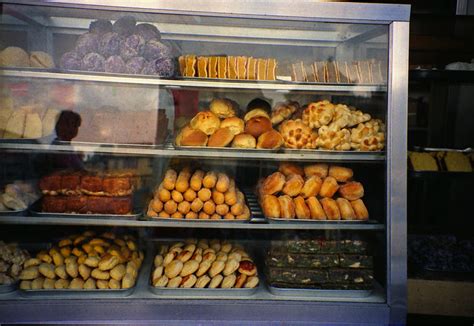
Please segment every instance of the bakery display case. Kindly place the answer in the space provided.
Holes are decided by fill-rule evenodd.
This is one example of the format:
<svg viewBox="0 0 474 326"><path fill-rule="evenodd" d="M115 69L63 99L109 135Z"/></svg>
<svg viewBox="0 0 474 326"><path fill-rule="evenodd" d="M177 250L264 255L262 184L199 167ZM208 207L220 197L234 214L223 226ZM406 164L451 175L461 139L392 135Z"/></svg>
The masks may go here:
<svg viewBox="0 0 474 326"><path fill-rule="evenodd" d="M289 323L404 323L406 310L406 133L409 6L302 2L292 8L274 1L221 6L211 2L161 2L146 6L120 1L110 3L66 1L9 1L1 3L0 102L0 189L1 257L0 314L2 322L122 321L187 324L191 321L253 324L279 321Z"/></svg>

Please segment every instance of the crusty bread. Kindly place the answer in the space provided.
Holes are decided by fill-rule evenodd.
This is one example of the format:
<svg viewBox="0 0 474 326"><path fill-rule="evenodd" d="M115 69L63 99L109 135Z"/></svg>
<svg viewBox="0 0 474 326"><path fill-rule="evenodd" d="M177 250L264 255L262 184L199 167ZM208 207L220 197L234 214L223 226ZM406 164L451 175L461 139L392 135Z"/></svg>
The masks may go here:
<svg viewBox="0 0 474 326"><path fill-rule="evenodd" d="M246 133L250 134L256 138L257 138L262 134L268 131L272 131L272 125L270 119L265 117L259 116L258 117L254 117L247 121L245 127L245 133Z"/></svg>
<svg viewBox="0 0 474 326"><path fill-rule="evenodd" d="M225 147L229 145L232 141L234 137L234 135L229 128L220 128L210 136L207 145L210 147Z"/></svg>
<svg viewBox="0 0 474 326"><path fill-rule="evenodd" d="M229 128L233 135L237 135L243 133L245 125L244 121L241 119L237 117L231 117L224 119L221 123L220 128Z"/></svg>
<svg viewBox="0 0 474 326"><path fill-rule="evenodd" d="M223 119L235 116L235 112L233 108L232 102L231 102L227 99L222 99L216 98L218 99L213 99L210 104L210 111L213 113L218 117Z"/></svg>
<svg viewBox="0 0 474 326"><path fill-rule="evenodd" d="M190 126L194 129L198 129L205 133L207 135L212 135L220 126L220 119L213 113L209 111L202 111L195 115L190 122Z"/></svg>
<svg viewBox="0 0 474 326"><path fill-rule="evenodd" d="M177 138L177 144L181 146L206 146L208 141L208 138L206 134L200 130L196 129L192 129L189 127L185 127Z"/></svg>
<svg viewBox="0 0 474 326"><path fill-rule="evenodd" d="M233 140L231 146L235 148L255 148L256 146L256 138L251 135L246 133L243 133L236 135Z"/></svg>
<svg viewBox="0 0 474 326"><path fill-rule="evenodd" d="M257 148L262 149L276 149L280 148L283 144L283 139L281 135L278 131L274 130L270 130L262 134L258 137Z"/></svg>

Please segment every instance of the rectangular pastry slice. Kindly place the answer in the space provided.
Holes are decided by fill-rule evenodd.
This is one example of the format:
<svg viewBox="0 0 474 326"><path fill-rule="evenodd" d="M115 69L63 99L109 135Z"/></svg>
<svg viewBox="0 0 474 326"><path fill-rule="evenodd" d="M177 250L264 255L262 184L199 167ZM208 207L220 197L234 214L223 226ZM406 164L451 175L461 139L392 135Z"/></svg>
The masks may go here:
<svg viewBox="0 0 474 326"><path fill-rule="evenodd" d="M228 78L231 79L237 79L237 58L234 56L229 56L227 57L228 69L227 67L228 74Z"/></svg>
<svg viewBox="0 0 474 326"><path fill-rule="evenodd" d="M318 69L317 65L314 63L311 64L312 80L315 82L319 82L318 72L317 68Z"/></svg>
<svg viewBox="0 0 474 326"><path fill-rule="evenodd" d="M43 137L51 135L54 132L56 124L58 120L60 112L59 110L53 109L49 109L48 108L42 118L42 135Z"/></svg>
<svg viewBox="0 0 474 326"><path fill-rule="evenodd" d="M266 259L266 266L283 267L289 267L322 268L335 267L339 266L339 259L338 255L307 254L287 253L280 253L270 252Z"/></svg>
<svg viewBox="0 0 474 326"><path fill-rule="evenodd" d="M456 172L472 172L472 169L471 164L468 157L462 153L458 152L447 152L445 156L444 157L444 163L446 167L447 171Z"/></svg>
<svg viewBox="0 0 474 326"><path fill-rule="evenodd" d="M362 255L356 255L341 254L339 257L340 266L343 268L373 268L373 260L372 256Z"/></svg>
<svg viewBox="0 0 474 326"><path fill-rule="evenodd" d="M321 83L326 83L327 81L327 68L324 61L315 62L315 64L317 69L316 70L318 74L318 81Z"/></svg>
<svg viewBox="0 0 474 326"><path fill-rule="evenodd" d="M306 76L304 67L303 62L297 62L299 63L292 64L292 77L293 81L302 82L308 81Z"/></svg>
<svg viewBox="0 0 474 326"><path fill-rule="evenodd" d="M276 73L277 63L276 59L272 58L269 58L267 62L267 67L266 80L276 80Z"/></svg>
<svg viewBox="0 0 474 326"><path fill-rule="evenodd" d="M350 81L353 84L357 84L361 83L361 82L358 65L357 62L353 62L349 64L348 65L348 69Z"/></svg>
<svg viewBox="0 0 474 326"><path fill-rule="evenodd" d="M26 116L24 133L23 134L23 138L30 139L34 139L41 138L42 134L42 124L41 119L38 113L27 113Z"/></svg>
<svg viewBox="0 0 474 326"><path fill-rule="evenodd" d="M238 56L237 59L237 73L238 79L246 79L247 73L246 69L247 65L247 57L243 56Z"/></svg>
<svg viewBox="0 0 474 326"><path fill-rule="evenodd" d="M186 60L185 56L179 56L178 60L180 73L181 76L185 76L186 66Z"/></svg>
<svg viewBox="0 0 474 326"><path fill-rule="evenodd" d="M217 68L218 64L218 57L212 56L209 59L209 78L218 78L218 72Z"/></svg>
<svg viewBox="0 0 474 326"><path fill-rule="evenodd" d="M21 138L24 132L26 120L26 112L23 110L16 110L10 117L6 125L4 133L3 138L13 139L17 138Z"/></svg>
<svg viewBox="0 0 474 326"><path fill-rule="evenodd" d="M187 77L195 77L196 75L196 56L194 55L188 55L186 56L185 75Z"/></svg>
<svg viewBox="0 0 474 326"><path fill-rule="evenodd" d="M256 75L257 69L257 59L253 58L254 57L249 57L247 61L247 79L250 80L255 80L257 79Z"/></svg>
<svg viewBox="0 0 474 326"><path fill-rule="evenodd" d="M66 212L66 197L60 196L44 196L41 201L41 210L44 212L58 213L62 213Z"/></svg>
<svg viewBox="0 0 474 326"><path fill-rule="evenodd" d="M361 83L366 84L370 84L371 82L370 69L369 62L367 61L358 61L358 65Z"/></svg>
<svg viewBox="0 0 474 326"><path fill-rule="evenodd" d="M218 77L219 79L223 79L227 78L227 57L218 57Z"/></svg>
<svg viewBox="0 0 474 326"><path fill-rule="evenodd" d="M371 65L371 69L372 73L373 81L374 84L383 84L385 83L382 72L382 66L380 61L373 61Z"/></svg>
<svg viewBox="0 0 474 326"><path fill-rule="evenodd" d="M311 284L324 283L328 282L328 274L326 270L322 269L317 269L313 270L305 268L286 268L268 267L267 273L267 277L268 281L272 283L276 282L280 282L296 284Z"/></svg>
<svg viewBox="0 0 474 326"><path fill-rule="evenodd" d="M198 76L199 77L203 78L207 78L208 76L208 58L206 57L201 56L197 58Z"/></svg>
<svg viewBox="0 0 474 326"><path fill-rule="evenodd" d="M267 61L268 60L260 58L258 59L257 60L257 80L266 80Z"/></svg>
<svg viewBox="0 0 474 326"><path fill-rule="evenodd" d="M331 61L327 62L327 72L328 79L327 77L327 82L332 83L338 83L336 67L334 61Z"/></svg>
<svg viewBox="0 0 474 326"><path fill-rule="evenodd" d="M351 82L350 81L348 75L349 75L347 69L348 69L347 64L346 62L336 62L337 69L339 77L339 83L347 84Z"/></svg>

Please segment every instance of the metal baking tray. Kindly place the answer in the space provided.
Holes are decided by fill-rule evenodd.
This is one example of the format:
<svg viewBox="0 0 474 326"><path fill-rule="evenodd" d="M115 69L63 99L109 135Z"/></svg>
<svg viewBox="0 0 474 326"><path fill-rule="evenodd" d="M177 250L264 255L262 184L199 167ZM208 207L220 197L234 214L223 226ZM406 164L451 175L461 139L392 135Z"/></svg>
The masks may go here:
<svg viewBox="0 0 474 326"><path fill-rule="evenodd" d="M470 153L474 152L474 149L470 147L463 149L440 148L425 147L415 146L414 146L413 149L414 151L419 152L453 152Z"/></svg>
<svg viewBox="0 0 474 326"><path fill-rule="evenodd" d="M18 281L15 282L11 284L0 285L0 294L3 294L12 292L16 290L18 285Z"/></svg>
<svg viewBox="0 0 474 326"><path fill-rule="evenodd" d="M0 211L0 216L25 216L28 209L23 209L25 210L14 210L4 211Z"/></svg>
<svg viewBox="0 0 474 326"><path fill-rule="evenodd" d="M259 286L250 289L244 288L225 289L219 288L212 289L208 288L177 288L155 287L149 284L149 291L156 295L160 295L182 297L188 297L193 296L202 298L203 297L210 297L214 296L219 297L227 297L231 298L238 297L246 297L254 295L258 290L260 286L261 282L260 280Z"/></svg>
<svg viewBox="0 0 474 326"><path fill-rule="evenodd" d="M280 218L274 218L266 217L266 220L270 223L287 223L291 224L293 223L297 224L302 223L306 223L310 224L317 223L325 224L323 223L334 224L347 224L345 223L354 224L365 224L370 223L374 224L378 222L371 220L326 220L306 219L302 219L294 218L296 219Z"/></svg>
<svg viewBox="0 0 474 326"><path fill-rule="evenodd" d="M142 214L141 210L133 210L132 214L126 215L102 214L87 214L65 213L60 213L42 212L39 210L39 206L41 199L32 205L29 211L32 216L39 217L44 217L67 218L79 218L102 219L112 219L131 220L135 220L139 218Z"/></svg>
<svg viewBox="0 0 474 326"><path fill-rule="evenodd" d="M278 296L297 297L305 297L318 298L316 297L329 298L331 297L336 298L362 298L370 296L373 293L374 289L366 290L332 290L293 288L281 288L267 285L269 290L271 294Z"/></svg>
<svg viewBox="0 0 474 326"><path fill-rule="evenodd" d="M80 289L76 290L70 289L48 289L28 290L24 290L20 289L19 291L22 296L29 297L41 297L46 296L62 298L87 298L90 296L104 298L126 297L131 295L134 292L138 279L138 277L134 287L127 289L112 289L102 290L98 289L94 290L88 290Z"/></svg>

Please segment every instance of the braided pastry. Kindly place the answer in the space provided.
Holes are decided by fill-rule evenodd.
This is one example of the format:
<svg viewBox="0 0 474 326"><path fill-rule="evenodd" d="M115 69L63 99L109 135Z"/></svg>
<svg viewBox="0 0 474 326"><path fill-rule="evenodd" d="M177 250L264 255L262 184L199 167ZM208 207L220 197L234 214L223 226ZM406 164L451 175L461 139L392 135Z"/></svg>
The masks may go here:
<svg viewBox="0 0 474 326"><path fill-rule="evenodd" d="M317 146L324 149L331 150L351 150L351 135L350 131L346 129L342 129L338 131L333 131L327 126L322 126L318 131L318 138L316 141Z"/></svg>
<svg viewBox="0 0 474 326"><path fill-rule="evenodd" d="M316 102L314 103L310 103L307 108L303 111L302 116L302 121L306 124L311 128L319 128L327 125L332 121L334 114L335 105L326 100L323 101Z"/></svg>
<svg viewBox="0 0 474 326"><path fill-rule="evenodd" d="M374 119L364 123L360 123L357 127L352 129L351 134L351 148L362 151L375 151L384 149L385 139L385 126L380 119Z"/></svg>
<svg viewBox="0 0 474 326"><path fill-rule="evenodd" d="M296 120L288 120L283 122L280 127L280 132L283 137L284 142L284 146L287 148L299 149L306 148L314 148L315 144L315 136L310 128L300 120L298 119Z"/></svg>

